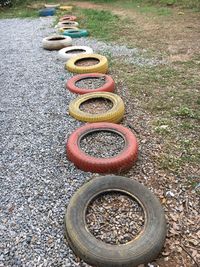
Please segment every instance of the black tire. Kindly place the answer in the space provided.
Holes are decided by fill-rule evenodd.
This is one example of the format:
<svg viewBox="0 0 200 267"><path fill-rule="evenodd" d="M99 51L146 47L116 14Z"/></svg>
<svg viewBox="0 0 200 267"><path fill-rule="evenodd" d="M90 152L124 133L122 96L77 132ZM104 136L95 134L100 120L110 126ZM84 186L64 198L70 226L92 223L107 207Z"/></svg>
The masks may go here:
<svg viewBox="0 0 200 267"><path fill-rule="evenodd" d="M161 250L164 244L166 235L166 222L163 210L161 204L151 191L138 182L131 179L119 176L111 176L110 175L96 178L91 180L79 189L70 200L65 217L65 225L67 238L70 246L76 255L82 259L88 264L99 267L133 267L150 262L155 259ZM97 196L102 193L108 191L123 191L123 192L133 196L142 206L145 214L145 224L143 229L137 238L123 245L111 245L98 240L88 231L85 219L85 213L90 202Z"/></svg>

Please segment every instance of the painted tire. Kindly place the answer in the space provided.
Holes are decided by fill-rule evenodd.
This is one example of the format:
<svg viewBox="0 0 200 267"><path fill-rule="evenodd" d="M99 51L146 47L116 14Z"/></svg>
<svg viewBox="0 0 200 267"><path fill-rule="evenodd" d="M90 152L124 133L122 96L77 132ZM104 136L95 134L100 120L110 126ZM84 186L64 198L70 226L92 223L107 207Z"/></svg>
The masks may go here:
<svg viewBox="0 0 200 267"><path fill-rule="evenodd" d="M51 16L55 15L56 11L56 9L54 8L47 8L39 10L39 16Z"/></svg>
<svg viewBox="0 0 200 267"><path fill-rule="evenodd" d="M64 31L72 29L77 30L78 30L78 28L74 26L64 26L66 27L58 28L58 32L61 34L63 34Z"/></svg>
<svg viewBox="0 0 200 267"><path fill-rule="evenodd" d="M53 35L48 37L47 37L42 40L42 45L44 49L51 50L59 50L65 47L72 45L72 41L71 37L69 37L61 35Z"/></svg>
<svg viewBox="0 0 200 267"><path fill-rule="evenodd" d="M97 73L93 73L89 74L82 74L76 75L67 81L66 86L67 89L74 93L79 94L83 94L95 92L114 92L115 87L115 83L111 76L103 74ZM76 86L76 83L81 80L83 79L87 79L88 78L105 78L105 84L102 86L94 89L80 88Z"/></svg>
<svg viewBox="0 0 200 267"><path fill-rule="evenodd" d="M45 6L44 4L45 8L57 8L61 5L59 4L45 4Z"/></svg>
<svg viewBox="0 0 200 267"><path fill-rule="evenodd" d="M165 242L166 234L166 221L163 209L158 199L149 189L138 182L129 178L111 175L95 177L79 188L72 197L68 205L64 220L67 240L70 246L76 255L87 263L92 266L105 267L135 267L141 264L147 265L146 264L155 260L159 253L160 253ZM138 237L127 243L122 245L111 245L98 240L89 231L86 223L85 216L89 203L102 193L111 192L122 192L130 196L137 201L141 205L145 215L144 217L145 221L144 226Z"/></svg>
<svg viewBox="0 0 200 267"><path fill-rule="evenodd" d="M55 26L58 28L61 28L67 26L72 26L76 27L80 24L79 23L75 21L72 21L68 20L70 21L58 22L59 23Z"/></svg>
<svg viewBox="0 0 200 267"><path fill-rule="evenodd" d="M78 18L76 16L70 15L66 15L62 16L59 20L60 22L68 20L66 21L74 21Z"/></svg>
<svg viewBox="0 0 200 267"><path fill-rule="evenodd" d="M92 48L85 46L72 46L70 47L64 48L62 49L58 52L59 56L60 59L66 61L73 57L73 56L81 54L88 54L93 53L93 52ZM69 53L71 52L75 51L73 50L77 50L77 53Z"/></svg>
<svg viewBox="0 0 200 267"><path fill-rule="evenodd" d="M122 171L130 169L134 163L137 158L138 152L138 145L137 140L133 133L129 129L117 124L110 123L106 123L102 122L103 123L99 123L87 124L79 128L71 134L69 138L66 146L66 150L68 159L74 163L76 167L82 170L87 172L98 173L118 173ZM101 158L95 157L85 153L80 147L80 142L83 137L91 133L99 132L100 131L106 131L110 132L117 133L124 139L125 144L124 149L115 156L107 158Z"/></svg>
<svg viewBox="0 0 200 267"><path fill-rule="evenodd" d="M67 30L62 33L62 34L66 36L70 36L72 38L76 38L85 37L89 35L88 31L84 29L80 29L76 30L72 29L71 30Z"/></svg>
<svg viewBox="0 0 200 267"><path fill-rule="evenodd" d="M69 114L75 118L76 119L82 121L94 123L95 122L110 122L117 123L121 121L123 117L125 109L123 101L118 95L112 93L102 92L96 92L94 93L90 93L78 96L78 97L70 102L69 107ZM113 105L112 108L105 112L100 114L93 114L85 112L80 110L80 105L88 100L94 99L95 98L103 98L107 99L111 101Z"/></svg>
<svg viewBox="0 0 200 267"><path fill-rule="evenodd" d="M59 9L62 10L67 11L71 11L73 7L71 6L60 6Z"/></svg>
<svg viewBox="0 0 200 267"><path fill-rule="evenodd" d="M107 73L108 69L108 61L106 57L98 54L89 54L85 55L79 55L72 58L67 62L65 66L68 71L74 73L82 74L83 73L103 73L103 74ZM77 66L76 64L79 60L83 60L81 59L96 59L100 61L97 64L89 66Z"/></svg>

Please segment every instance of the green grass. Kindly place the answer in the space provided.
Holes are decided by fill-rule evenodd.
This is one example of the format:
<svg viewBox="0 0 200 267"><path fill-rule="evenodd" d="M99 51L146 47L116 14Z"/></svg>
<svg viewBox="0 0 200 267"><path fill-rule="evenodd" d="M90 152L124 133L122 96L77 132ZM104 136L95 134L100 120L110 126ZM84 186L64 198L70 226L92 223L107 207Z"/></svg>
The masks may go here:
<svg viewBox="0 0 200 267"><path fill-rule="evenodd" d="M20 6L16 6L9 8L0 9L0 19L7 18L24 18L28 17L33 18L38 17L38 12L39 11L28 8L24 5L18 5Z"/></svg>
<svg viewBox="0 0 200 267"><path fill-rule="evenodd" d="M109 41L115 40L118 36L119 30L120 25L124 22L118 18L119 17L113 14L109 11L100 10L86 9L76 9L76 12L80 19L81 23L81 27L84 28L88 29L91 35L97 38L102 40Z"/></svg>

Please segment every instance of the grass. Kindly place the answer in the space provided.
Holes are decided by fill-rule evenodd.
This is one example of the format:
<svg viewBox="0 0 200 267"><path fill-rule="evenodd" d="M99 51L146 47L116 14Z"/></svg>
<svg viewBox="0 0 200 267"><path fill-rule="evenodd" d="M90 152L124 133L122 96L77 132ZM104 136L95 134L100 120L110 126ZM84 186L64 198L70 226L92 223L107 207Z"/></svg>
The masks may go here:
<svg viewBox="0 0 200 267"><path fill-rule="evenodd" d="M24 18L29 17L31 18L38 17L38 13L37 10L34 10L27 7L27 5L21 4L23 5L14 6L10 8L6 8L0 9L0 19L7 18Z"/></svg>
<svg viewBox="0 0 200 267"><path fill-rule="evenodd" d="M112 69L120 80L127 85L132 95L140 103L140 107L151 116L150 124L155 135L162 138L162 149L155 159L160 169L167 170L178 174L182 168L188 164L192 165L196 168L200 163L200 156L199 152L200 142L198 135L200 131L200 126L199 122L200 118L200 111L197 88L200 81L198 74L198 65L192 64L193 68L191 70L191 64L180 64L178 67L176 66L161 65L153 67L145 67L131 66L115 60Z"/></svg>
<svg viewBox="0 0 200 267"><path fill-rule="evenodd" d="M102 40L108 41L112 41L116 39L118 35L120 28L121 23L124 23L119 18L119 17L113 14L109 11L100 10L86 9L76 9L77 15L79 16L81 23L81 27L83 28L87 28L92 36L94 36ZM103 20L106 23L102 23Z"/></svg>
<svg viewBox="0 0 200 267"><path fill-rule="evenodd" d="M118 5L125 8L134 8L139 7L140 12L148 12L146 13L156 12L157 14L166 15L171 10L167 7L177 6L175 7L188 8L199 10L200 8L200 1L198 0L142 0L144 1L138 0L90 0L90 2L99 3L103 3L107 4ZM155 4L159 10L155 10L154 8Z"/></svg>

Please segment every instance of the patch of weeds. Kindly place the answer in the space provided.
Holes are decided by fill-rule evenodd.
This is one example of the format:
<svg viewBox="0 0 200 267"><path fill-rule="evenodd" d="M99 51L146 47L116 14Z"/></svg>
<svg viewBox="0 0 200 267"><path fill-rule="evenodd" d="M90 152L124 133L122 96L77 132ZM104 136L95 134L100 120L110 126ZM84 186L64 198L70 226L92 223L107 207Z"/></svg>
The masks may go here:
<svg viewBox="0 0 200 267"><path fill-rule="evenodd" d="M185 106L183 106L179 108L175 113L176 116L190 118L197 119L199 118L198 114L197 114L191 109Z"/></svg>
<svg viewBox="0 0 200 267"><path fill-rule="evenodd" d="M21 6L22 5L14 7L9 8L5 8L1 10L0 11L0 19L11 18L25 18L29 17L30 18L34 18L38 17L38 11L36 10L34 10L23 5Z"/></svg>
<svg viewBox="0 0 200 267"><path fill-rule="evenodd" d="M102 10L84 9L77 9L78 14L81 19L81 24L83 28L87 28L92 36L98 38L102 40L109 41L115 40L116 37L120 30L120 25L123 21L119 19L119 17L113 14L109 11Z"/></svg>
<svg viewBox="0 0 200 267"><path fill-rule="evenodd" d="M154 129L156 133L163 135L169 134L171 131L171 123L169 119L158 119L155 123Z"/></svg>

